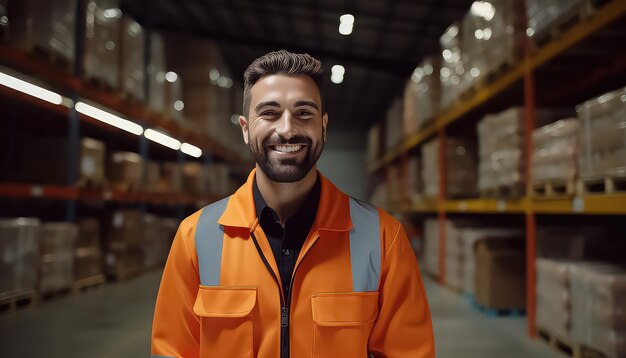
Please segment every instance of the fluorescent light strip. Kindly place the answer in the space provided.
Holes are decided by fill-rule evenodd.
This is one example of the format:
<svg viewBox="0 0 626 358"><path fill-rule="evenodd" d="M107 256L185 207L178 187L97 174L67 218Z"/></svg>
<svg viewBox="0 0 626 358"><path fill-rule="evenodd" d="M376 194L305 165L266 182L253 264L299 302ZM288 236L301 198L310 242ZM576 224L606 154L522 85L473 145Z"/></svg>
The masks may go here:
<svg viewBox="0 0 626 358"><path fill-rule="evenodd" d="M122 118L113 114L90 105L83 102L77 102L75 107L78 112L103 122L136 135L141 135L143 132L143 127L131 121Z"/></svg>
<svg viewBox="0 0 626 358"><path fill-rule="evenodd" d="M202 154L202 150L199 148L195 146L188 143L183 143L181 147L181 151L186 154L196 158L198 158L203 155Z"/></svg>
<svg viewBox="0 0 626 358"><path fill-rule="evenodd" d="M145 129L144 136L148 139L164 146L178 151L181 147L181 142L176 139L165 134L151 129Z"/></svg>
<svg viewBox="0 0 626 358"><path fill-rule="evenodd" d="M60 105L63 101L63 97L61 95L30 83L4 73L0 72L0 84L18 91L40 99L56 105Z"/></svg>

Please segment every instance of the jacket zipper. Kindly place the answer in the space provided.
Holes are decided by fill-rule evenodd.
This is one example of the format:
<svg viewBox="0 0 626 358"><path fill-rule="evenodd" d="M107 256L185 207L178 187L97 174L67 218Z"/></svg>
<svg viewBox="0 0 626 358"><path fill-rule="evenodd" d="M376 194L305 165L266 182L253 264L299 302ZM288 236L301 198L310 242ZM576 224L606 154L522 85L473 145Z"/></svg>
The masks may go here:
<svg viewBox="0 0 626 358"><path fill-rule="evenodd" d="M261 257L267 269L269 270L277 284L279 291L279 295L281 302L281 318L280 355L281 358L290 358L290 344L289 329L290 311L292 292L294 279L298 269L299 265L294 268L294 272L290 281L289 287L289 291L287 300L284 299L284 294L281 290L281 285L279 280L274 273L270 265L262 251L258 243L256 236L252 232L251 234L255 246ZM309 249L310 250L315 244L316 240ZM304 255L302 260L304 259Z"/></svg>

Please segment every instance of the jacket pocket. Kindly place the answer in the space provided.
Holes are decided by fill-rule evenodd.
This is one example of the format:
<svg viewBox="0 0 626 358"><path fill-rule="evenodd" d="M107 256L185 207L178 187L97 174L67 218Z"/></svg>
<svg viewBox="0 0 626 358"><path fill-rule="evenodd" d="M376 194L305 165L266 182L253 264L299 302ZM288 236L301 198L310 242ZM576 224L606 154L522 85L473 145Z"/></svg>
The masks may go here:
<svg viewBox="0 0 626 358"><path fill-rule="evenodd" d="M194 312L199 318L201 322L200 343L200 357L254 357L253 334L253 322L252 313L257 301L257 288L200 286L196 300L193 308Z"/></svg>
<svg viewBox="0 0 626 358"><path fill-rule="evenodd" d="M368 341L378 314L378 292L370 292L354 293L330 293L316 294L311 298L314 329L313 346L313 357L343 357L347 358L356 357L360 358L367 357Z"/></svg>

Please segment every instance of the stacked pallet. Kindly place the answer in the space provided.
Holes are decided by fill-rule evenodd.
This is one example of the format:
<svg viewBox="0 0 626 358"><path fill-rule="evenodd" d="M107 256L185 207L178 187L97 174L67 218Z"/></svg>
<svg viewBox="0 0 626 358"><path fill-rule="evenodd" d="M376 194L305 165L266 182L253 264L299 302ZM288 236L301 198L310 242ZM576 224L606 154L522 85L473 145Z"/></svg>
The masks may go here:
<svg viewBox="0 0 626 358"><path fill-rule="evenodd" d="M468 70L465 64L467 57L461 48L462 38L462 34L460 30L461 23L454 23L446 30L439 40L442 53L440 75L440 85L441 91L439 108L445 111L457 103L461 94L467 87L465 74Z"/></svg>
<svg viewBox="0 0 626 358"><path fill-rule="evenodd" d="M445 142L445 153L446 187L447 197L454 198L473 197L477 194L476 185L477 180L476 161L476 151L474 145L468 140L460 138L447 138ZM423 191L424 195L428 197L437 197L441 181L439 175L439 139L434 139L424 144L422 151L422 181L424 186Z"/></svg>
<svg viewBox="0 0 626 358"><path fill-rule="evenodd" d="M626 357L626 309L624 305L626 298L626 267L605 263L589 263L582 265L574 265L571 270L572 324L572 337L575 342L603 353L608 357Z"/></svg>
<svg viewBox="0 0 626 358"><path fill-rule="evenodd" d="M570 291L570 269L572 262L568 260L538 258L535 263L537 275L536 298L536 322L537 326L548 331L552 334L567 339L571 338L571 332L572 312L571 305L572 299Z"/></svg>
<svg viewBox="0 0 626 358"><path fill-rule="evenodd" d="M438 77L440 69L440 61L438 57L427 57L419 64L406 84L403 101L403 137L407 138L433 120L439 109L439 100L441 92L441 83Z"/></svg>
<svg viewBox="0 0 626 358"><path fill-rule="evenodd" d="M463 69L455 69L455 75L461 76L465 79L461 83L463 92L470 88L475 88L489 80L490 76L500 74L503 69L510 68L520 59L522 54L525 27L523 15L524 2L520 0L494 0L490 1L478 1L473 3L470 10L463 19L461 29L461 51L466 57Z"/></svg>
<svg viewBox="0 0 626 358"><path fill-rule="evenodd" d="M69 291L74 281L74 246L79 234L78 228L75 224L60 222L55 223L43 223L40 244L40 261L39 265L40 271L39 292L45 297Z"/></svg>
<svg viewBox="0 0 626 358"><path fill-rule="evenodd" d="M31 303L35 302L38 285L40 253L41 224L39 220L30 218L20 218L16 219L6 219L0 220L0 278L0 311L13 310L20 301Z"/></svg>
<svg viewBox="0 0 626 358"><path fill-rule="evenodd" d="M575 191L575 181L577 177L578 157L578 137L579 123L577 119L572 118L561 120L534 130L532 135L533 151L531 155L533 195L546 196L573 195Z"/></svg>
<svg viewBox="0 0 626 358"><path fill-rule="evenodd" d="M97 0L91 2L87 5L86 14L85 44L84 65L85 77L89 80L100 85L104 86L109 90L119 89L120 73L120 60L121 12L118 13L110 9L119 9L119 0Z"/></svg>
<svg viewBox="0 0 626 358"><path fill-rule="evenodd" d="M619 191L626 191L626 87L607 93L583 103L576 108L580 121L580 177L583 182L585 191L589 192L612 193Z"/></svg>
<svg viewBox="0 0 626 358"><path fill-rule="evenodd" d="M434 277L439 277L439 221L436 219L426 219L424 225L424 259L423 266L426 272L427 272ZM451 225L448 221L444 225Z"/></svg>

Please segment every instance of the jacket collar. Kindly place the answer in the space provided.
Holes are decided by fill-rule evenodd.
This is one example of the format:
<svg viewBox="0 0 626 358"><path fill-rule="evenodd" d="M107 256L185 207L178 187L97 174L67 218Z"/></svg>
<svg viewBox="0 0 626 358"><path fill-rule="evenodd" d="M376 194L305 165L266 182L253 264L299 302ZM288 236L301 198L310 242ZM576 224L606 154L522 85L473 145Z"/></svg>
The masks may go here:
<svg viewBox="0 0 626 358"><path fill-rule="evenodd" d="M320 199L313 227L318 230L333 231L349 231L352 227L352 223L350 218L349 197L338 189L332 182L319 173L321 184L321 190ZM253 188L256 169L253 169L250 173L247 180L230 198L224 212L218 221L220 225L232 227L246 228L250 230L254 227L258 220L253 196Z"/></svg>

